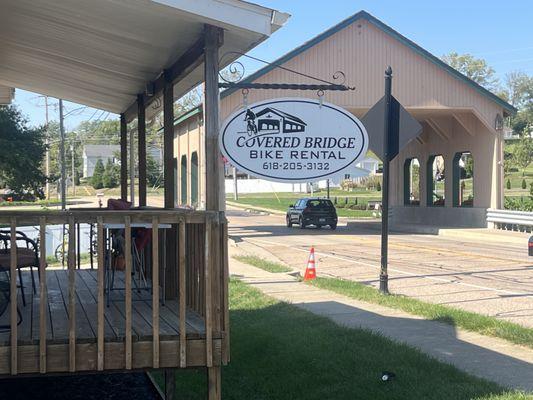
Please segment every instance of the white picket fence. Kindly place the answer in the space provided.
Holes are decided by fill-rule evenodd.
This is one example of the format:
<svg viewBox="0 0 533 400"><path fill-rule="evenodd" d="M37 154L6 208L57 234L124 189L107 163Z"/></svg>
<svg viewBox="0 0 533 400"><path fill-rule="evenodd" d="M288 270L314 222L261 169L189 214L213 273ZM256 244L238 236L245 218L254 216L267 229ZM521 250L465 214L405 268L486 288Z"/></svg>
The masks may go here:
<svg viewBox="0 0 533 400"><path fill-rule="evenodd" d="M493 224L496 228L509 230L524 231L531 232L533 229L533 212L520 211L497 209L487 209L487 222L489 225Z"/></svg>

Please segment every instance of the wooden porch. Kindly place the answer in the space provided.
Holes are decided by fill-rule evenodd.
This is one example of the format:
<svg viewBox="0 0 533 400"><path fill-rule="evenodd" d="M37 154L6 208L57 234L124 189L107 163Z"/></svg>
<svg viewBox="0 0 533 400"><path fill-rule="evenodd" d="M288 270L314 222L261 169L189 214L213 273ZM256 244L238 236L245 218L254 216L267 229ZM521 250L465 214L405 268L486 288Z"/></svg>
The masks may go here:
<svg viewBox="0 0 533 400"><path fill-rule="evenodd" d="M17 273L17 244L11 242L9 279L10 289L9 309L0 318L0 325L9 325L9 330L0 333L0 375L9 375L191 367L208 366L219 366L228 362L229 343L227 301L227 289L226 222L221 214L214 212L196 212L179 210L86 211L21 213L0 217L0 224L8 223L11 233L21 226L37 226L39 231L39 260L36 293L32 291L30 271L24 270L19 277ZM68 221L69 229L68 268L46 268L46 226ZM132 284L138 272L133 269L132 248L137 245L131 228L140 225L149 226L153 233L146 265L147 287L136 287ZM97 231L97 264L93 271L87 266L76 267L76 224L94 223ZM112 271L106 263L107 251L105 226L123 224L126 250L125 270ZM114 271L114 288L109 291L105 290L106 281ZM173 234L163 235L159 225L172 226ZM175 254L174 262L162 262L169 254L169 249ZM25 287L25 306L23 302L20 285ZM165 299L162 284L167 286Z"/></svg>

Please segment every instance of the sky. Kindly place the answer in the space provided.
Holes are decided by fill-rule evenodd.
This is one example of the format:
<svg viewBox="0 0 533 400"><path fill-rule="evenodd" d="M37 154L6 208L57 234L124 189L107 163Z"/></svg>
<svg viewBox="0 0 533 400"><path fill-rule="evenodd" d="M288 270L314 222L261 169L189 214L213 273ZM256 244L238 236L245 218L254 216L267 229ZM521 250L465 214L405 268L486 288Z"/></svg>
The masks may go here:
<svg viewBox="0 0 533 400"><path fill-rule="evenodd" d="M358 11L364 10L438 57L453 51L460 53L469 53L479 58L483 58L495 69L497 77L503 82L507 73L518 70L533 75L533 0L508 0L504 2L493 0L448 0L444 1L418 0L258 0L252 0L258 4L292 14L287 24L249 54L268 61L274 60ZM17 89L14 102L27 117L31 125L45 124L44 99L37 94ZM65 102L67 116L65 122L68 131L84 120L97 120L117 118L118 116L90 108L81 108L76 104ZM58 120L57 100L50 99L49 120ZM246 74L251 73L263 65L246 62Z"/></svg>

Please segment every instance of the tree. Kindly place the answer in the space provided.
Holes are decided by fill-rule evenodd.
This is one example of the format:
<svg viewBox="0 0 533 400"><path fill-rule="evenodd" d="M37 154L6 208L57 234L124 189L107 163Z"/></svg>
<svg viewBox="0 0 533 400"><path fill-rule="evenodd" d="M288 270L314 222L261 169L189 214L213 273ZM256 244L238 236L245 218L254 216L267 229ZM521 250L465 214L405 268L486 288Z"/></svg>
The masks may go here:
<svg viewBox="0 0 533 400"><path fill-rule="evenodd" d="M103 177L105 169L103 163L102 159L98 159L94 169L92 178L91 179L91 183L94 188L95 189L99 189L103 188Z"/></svg>
<svg viewBox="0 0 533 400"><path fill-rule="evenodd" d="M520 136L529 135L532 130L533 132L533 76L529 76L522 72L515 71L506 75L506 89L504 90L503 97L519 110L517 113L511 117L510 124L514 132L518 133Z"/></svg>
<svg viewBox="0 0 533 400"><path fill-rule="evenodd" d="M522 175L525 176L525 169L530 165L533 160L533 139L525 136L520 139L520 140L515 146L513 156L514 161L518 166L522 168Z"/></svg>
<svg viewBox="0 0 533 400"><path fill-rule="evenodd" d="M18 109L13 106L0 106L0 180L17 195L29 199L44 197L43 187L47 178L42 171L41 166L46 149L44 127L32 128L28 127L27 122Z"/></svg>
<svg viewBox="0 0 533 400"><path fill-rule="evenodd" d="M162 179L162 173L160 164L158 163L150 153L148 153L146 159L146 172L147 184L153 187L159 186L163 184Z"/></svg>
<svg viewBox="0 0 533 400"><path fill-rule="evenodd" d="M118 176L120 172L118 167L108 158L102 177L102 186L106 188L113 188L118 186L119 180L119 176Z"/></svg>
<svg viewBox="0 0 533 400"><path fill-rule="evenodd" d="M456 52L452 52L442 57L443 61L458 71L487 89L494 91L498 89L498 79L494 76L495 72L493 68L488 65L485 60L476 58L470 54L463 54L461 55Z"/></svg>

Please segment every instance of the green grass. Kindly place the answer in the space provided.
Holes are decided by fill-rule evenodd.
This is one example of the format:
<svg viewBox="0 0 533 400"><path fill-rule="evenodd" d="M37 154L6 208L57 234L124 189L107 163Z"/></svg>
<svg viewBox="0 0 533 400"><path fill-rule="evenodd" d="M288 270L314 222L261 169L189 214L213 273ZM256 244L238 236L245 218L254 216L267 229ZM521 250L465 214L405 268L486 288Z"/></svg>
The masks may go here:
<svg viewBox="0 0 533 400"><path fill-rule="evenodd" d="M504 188L504 192L506 196L529 196L530 183L533 182L533 163L523 172L520 168L518 171L511 172L505 175L503 183ZM524 178L526 181L526 189L522 189L521 185ZM511 184L511 189L507 189L507 180L510 180Z"/></svg>
<svg viewBox="0 0 533 400"><path fill-rule="evenodd" d="M233 196L229 195L226 197L228 201L238 203L244 206L266 208L279 211L286 212L289 206L294 203L297 199L311 196L310 194L300 193L293 194L289 193L276 194L272 193L262 193L258 194L252 194L240 195L237 201L233 200ZM361 195L354 192L345 192L343 191L341 195L337 195L330 194L330 198L333 202L335 195L338 203L344 205L346 198L348 198L348 204L354 204L357 197L357 204L362 205L366 205L369 200L380 200L379 192L371 192L374 195ZM373 210L354 210L337 207L337 212L338 216L355 218L366 217L373 217ZM326 196L325 190L320 192L316 192L313 196L322 197ZM379 195L376 197L376 193Z"/></svg>
<svg viewBox="0 0 533 400"><path fill-rule="evenodd" d="M61 261L57 261L55 257L55 255L50 255L46 257L46 259L48 267L57 267L62 266L62 265ZM85 263L90 261L90 257L89 253L84 253L80 254L80 261L81 263ZM67 264L67 259L65 259L65 267ZM96 261L96 256L95 259Z"/></svg>
<svg viewBox="0 0 533 400"><path fill-rule="evenodd" d="M447 399L462 400L524 400L532 397L520 393L507 391L496 384L473 377L405 345L399 344L371 332L340 327L327 319L270 298L240 281L230 280L231 363L222 370L222 399L287 400L302 399L309 400L342 399L379 400ZM178 371L176 381L177 398L193 400L206 398L206 369ZM386 384L380 380L382 370L394 371L398 377ZM156 379L161 386L161 374L156 374Z"/></svg>
<svg viewBox="0 0 533 400"><path fill-rule="evenodd" d="M377 289L352 281L335 278L318 277L315 281L307 281L311 285L356 299L397 309L429 319L441 321L474 332L507 340L513 343L533 348L533 329L492 317L441 305L424 302L419 300L400 295L382 295Z"/></svg>
<svg viewBox="0 0 533 400"><path fill-rule="evenodd" d="M52 206L61 205L61 202L56 200L38 200L34 201L15 201L11 202L3 201L0 202L0 207L4 207L25 206L41 206L48 207Z"/></svg>
<svg viewBox="0 0 533 400"><path fill-rule="evenodd" d="M256 267L272 273L278 273L289 272L292 270L281 263L269 261L259 257L252 255L237 255L232 257L239 261Z"/></svg>

